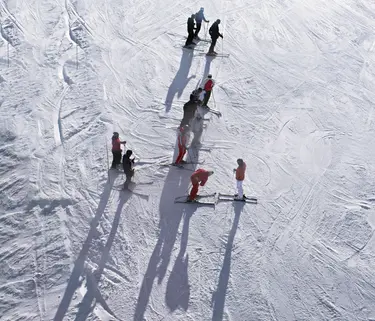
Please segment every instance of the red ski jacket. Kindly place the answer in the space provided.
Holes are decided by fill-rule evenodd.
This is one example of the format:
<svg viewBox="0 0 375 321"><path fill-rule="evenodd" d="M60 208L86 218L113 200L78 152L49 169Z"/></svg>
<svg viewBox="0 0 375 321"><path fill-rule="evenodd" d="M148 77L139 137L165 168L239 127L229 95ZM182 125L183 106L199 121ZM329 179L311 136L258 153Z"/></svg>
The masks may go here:
<svg viewBox="0 0 375 321"><path fill-rule="evenodd" d="M112 139L112 151L121 151L121 142L119 138L115 139Z"/></svg>
<svg viewBox="0 0 375 321"><path fill-rule="evenodd" d="M200 186L204 186L208 179L209 175L208 171L207 171L203 169L197 169L191 176L191 180L192 184L196 184L200 183Z"/></svg>
<svg viewBox="0 0 375 321"><path fill-rule="evenodd" d="M207 93L207 91L211 91L214 85L214 81L212 79L208 79L210 80L207 80L204 86L204 89Z"/></svg>

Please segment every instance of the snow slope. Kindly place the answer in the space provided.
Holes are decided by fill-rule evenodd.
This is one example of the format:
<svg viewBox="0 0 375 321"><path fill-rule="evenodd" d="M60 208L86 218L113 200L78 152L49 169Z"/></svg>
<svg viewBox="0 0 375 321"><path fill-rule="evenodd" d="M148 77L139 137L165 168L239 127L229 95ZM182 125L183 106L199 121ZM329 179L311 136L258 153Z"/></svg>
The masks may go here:
<svg viewBox="0 0 375 321"><path fill-rule="evenodd" d="M0 0L0 281L0 320L355 320L375 320L375 201L374 64L374 3L369 0L309 0L228 1L114 0ZM182 107L191 92L209 72L217 80L210 106L223 112L221 118L207 113L201 149L189 152L189 157L205 163L199 167L216 171L201 192L234 192L233 169L239 156L247 162L246 193L258 196L258 205L220 202L214 208L172 203L175 197L186 194L193 165L187 170L158 166L175 158L176 130L182 116ZM202 6L211 22L220 17L224 40L219 39L215 51L230 53L230 58L208 58L198 53L208 50L208 43L200 43L194 53L180 49L186 37L186 18ZM110 137L117 130L137 156L136 190L134 194L119 192L118 187L125 181L122 173L108 172L110 160Z"/></svg>

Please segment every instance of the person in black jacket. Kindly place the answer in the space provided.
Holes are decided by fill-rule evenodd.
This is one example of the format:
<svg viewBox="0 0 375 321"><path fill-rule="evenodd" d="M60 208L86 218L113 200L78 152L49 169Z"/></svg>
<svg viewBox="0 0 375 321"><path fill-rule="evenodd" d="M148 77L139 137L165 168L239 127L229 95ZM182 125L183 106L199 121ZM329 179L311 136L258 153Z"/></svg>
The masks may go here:
<svg viewBox="0 0 375 321"><path fill-rule="evenodd" d="M125 180L123 189L128 189L129 184L131 181L132 176L133 178L134 172L133 166L134 164L134 159L135 158L131 159L130 158L132 154L132 150L127 150L123 157L122 161L123 165L123 169L126 176L126 182Z"/></svg>
<svg viewBox="0 0 375 321"><path fill-rule="evenodd" d="M198 106L198 102L197 101L189 100L189 102L185 103L183 109L183 119L181 120L180 127L182 127L186 125L189 125L191 121L194 117Z"/></svg>
<svg viewBox="0 0 375 321"><path fill-rule="evenodd" d="M193 44L195 24L194 20L196 15L192 14L191 17L188 18L187 22L187 26L188 36L186 41L185 46L186 47L192 44Z"/></svg>
<svg viewBox="0 0 375 321"><path fill-rule="evenodd" d="M209 49L208 54L217 54L214 50L218 37L224 38L223 37L223 36L219 31L219 29L220 19L217 19L212 25L209 30L209 33L211 37L211 45Z"/></svg>

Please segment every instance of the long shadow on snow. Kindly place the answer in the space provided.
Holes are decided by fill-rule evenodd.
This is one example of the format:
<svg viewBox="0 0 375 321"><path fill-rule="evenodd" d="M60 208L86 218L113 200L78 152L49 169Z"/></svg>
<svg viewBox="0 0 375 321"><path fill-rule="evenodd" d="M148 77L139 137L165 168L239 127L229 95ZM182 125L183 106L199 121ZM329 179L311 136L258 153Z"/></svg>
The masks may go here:
<svg viewBox="0 0 375 321"><path fill-rule="evenodd" d="M238 226L241 213L245 204L246 203L240 202L233 202L233 204L235 215L232 227L228 237L222 268L219 275L219 279L216 291L213 295L213 311L212 320L215 321L222 320L225 303L226 294L230 275L231 263L231 258L232 250L234 239Z"/></svg>
<svg viewBox="0 0 375 321"><path fill-rule="evenodd" d="M88 274L87 277L87 291L79 306L79 309L76 316L75 321L82 321L86 320L88 316L95 306L96 305L92 305L93 300L96 299L108 313L117 318L107 305L105 301L101 295L97 284L100 280L102 274L106 264L109 258L110 252L120 221L123 206L128 200L131 196L131 192L120 192L120 198L119 202L113 221L111 229L106 243L104 247L100 261L97 268L93 274L94 275Z"/></svg>
<svg viewBox="0 0 375 321"><path fill-rule="evenodd" d="M195 75L188 77L193 57L193 51L188 50L184 50L181 58L180 65L179 69L168 90L165 102L166 107L165 112L169 112L175 95L178 94L177 98L180 98L182 94L184 89L190 80L195 77Z"/></svg>
<svg viewBox="0 0 375 321"><path fill-rule="evenodd" d="M185 217L184 231L181 240L181 249L174 270L174 275L178 274L177 270L181 268L183 292L172 304L168 294L166 297L167 303L170 308L174 308L177 306L187 307L190 293L185 291L189 286L187 283L187 257L183 258L186 248L187 243L189 219L196 210L198 206L191 204L174 204L175 197L187 194L190 183L190 177L192 173L196 168L196 165L190 165L191 171L171 167L166 178L160 201L159 209L160 213L159 231L159 237L149 261L141 286L134 315L134 321L143 321L145 312L147 308L153 285L156 278L158 278L158 284L161 284L165 276L176 239L179 225L184 214ZM177 287L173 285L173 277L169 282L168 287L171 289ZM197 152L196 159L197 162L199 157ZM173 159L176 159L176 147L175 154ZM175 281L181 283L181 280Z"/></svg>
<svg viewBox="0 0 375 321"><path fill-rule="evenodd" d="M189 232L189 225L191 216L196 209L196 206L191 208L187 208L184 214L184 223L182 233L181 235L180 250L178 254L174 265L168 280L167 284L165 300L168 307L171 311L175 311L179 307L183 308L186 311L188 307L190 295L190 287L188 277L188 254L185 254L187 248Z"/></svg>
<svg viewBox="0 0 375 321"><path fill-rule="evenodd" d="M82 248L76 260L67 285L64 295L60 303L54 318L54 321L63 320L66 313L70 305L71 300L76 290L80 285L80 277L84 271L84 264L88 253L90 248L91 243L93 239L97 234L97 227L107 205L112 189L114 180L113 179L113 175L109 175L105 186L104 190L101 195L99 204L94 217L90 223L90 229L86 239L82 246Z"/></svg>

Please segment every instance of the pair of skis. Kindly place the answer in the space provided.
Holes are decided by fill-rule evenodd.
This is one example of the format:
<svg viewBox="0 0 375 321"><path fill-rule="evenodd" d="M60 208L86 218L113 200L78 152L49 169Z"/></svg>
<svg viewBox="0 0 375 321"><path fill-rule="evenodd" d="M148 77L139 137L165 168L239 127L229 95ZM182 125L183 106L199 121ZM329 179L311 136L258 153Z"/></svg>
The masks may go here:
<svg viewBox="0 0 375 321"><path fill-rule="evenodd" d="M243 202L253 204L257 204L257 198L252 196L250 197L245 197L241 199L237 199L235 194L230 194L218 193L214 193L212 194L202 195L198 195L194 201L189 201L189 200L188 196L180 196L175 198L175 203L179 203L194 204L198 205L215 206L217 202L224 201L230 201Z"/></svg>

